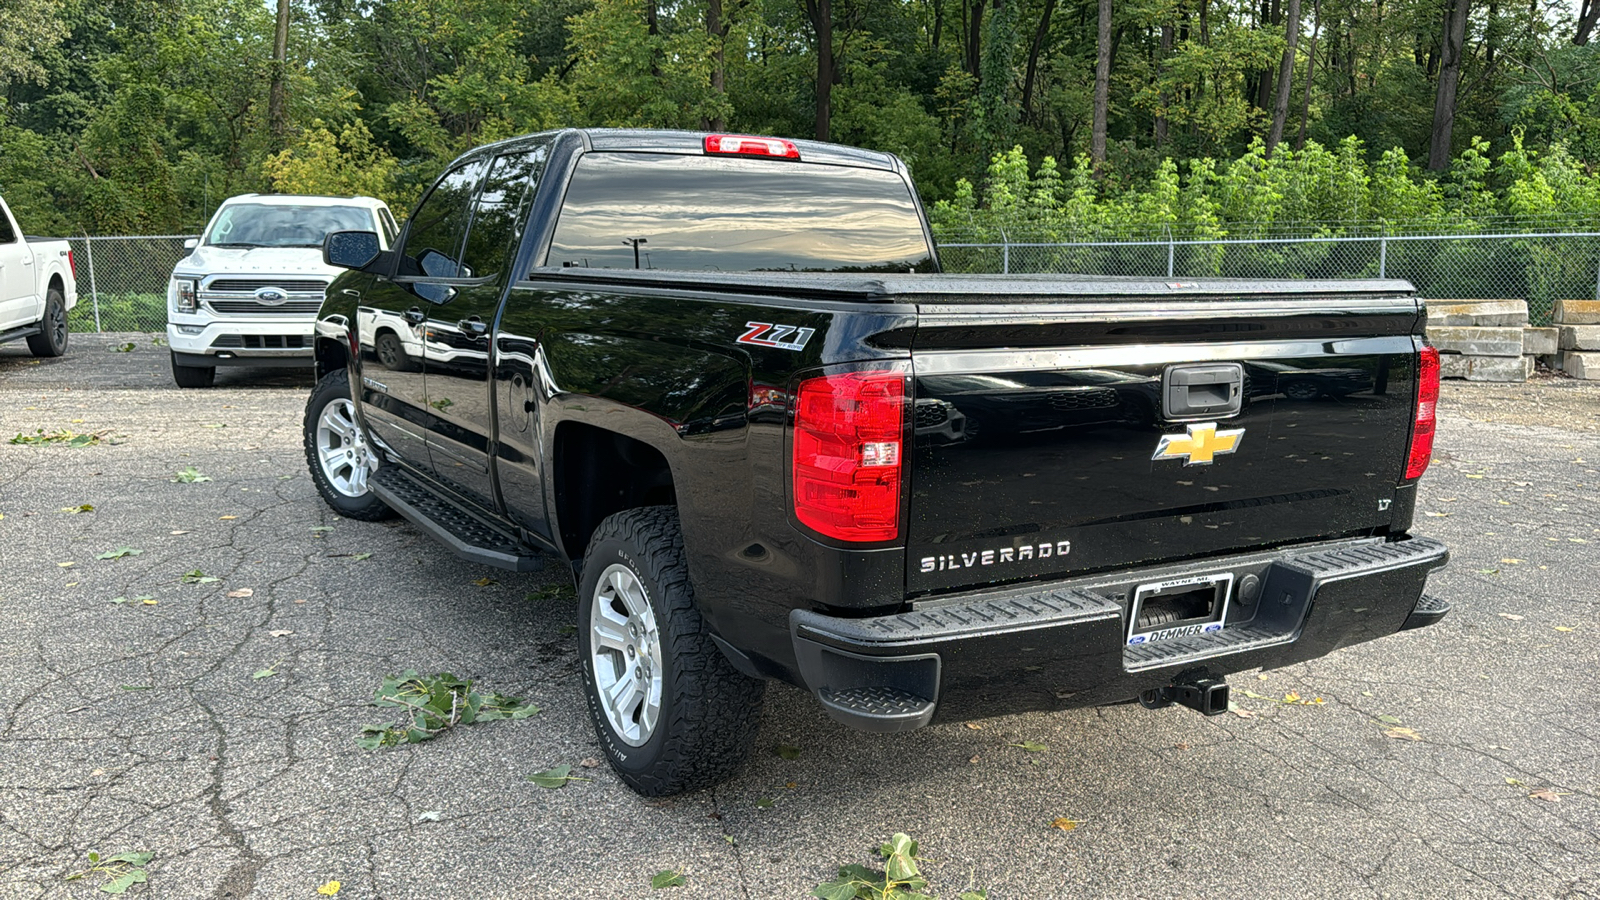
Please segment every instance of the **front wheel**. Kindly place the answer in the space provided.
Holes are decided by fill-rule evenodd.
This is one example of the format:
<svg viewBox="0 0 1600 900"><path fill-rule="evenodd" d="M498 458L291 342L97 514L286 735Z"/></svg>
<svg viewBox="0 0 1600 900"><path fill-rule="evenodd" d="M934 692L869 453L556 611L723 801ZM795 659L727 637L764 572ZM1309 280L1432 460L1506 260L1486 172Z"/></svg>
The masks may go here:
<svg viewBox="0 0 1600 900"><path fill-rule="evenodd" d="M594 534L584 559L579 608L580 655L588 710L601 745L613 769L635 791L646 796L663 796L712 786L728 778L747 757L758 729L764 682L739 673L715 645L695 605L675 508L647 507L620 512L604 520Z"/></svg>
<svg viewBox="0 0 1600 900"><path fill-rule="evenodd" d="M209 387L214 383L215 367L200 367L180 365L174 353L171 358L171 370L175 383L181 388L204 388Z"/></svg>
<svg viewBox="0 0 1600 900"><path fill-rule="evenodd" d="M374 521L392 517L393 511L369 491L369 479L379 466L378 455L357 421L346 370L340 369L328 374L317 383L308 401L303 426L303 443L312 478L322 498L340 515L361 520Z"/></svg>
<svg viewBox="0 0 1600 900"><path fill-rule="evenodd" d="M67 349L69 333L67 313L64 298L60 290L52 287L48 291L44 313L40 321L41 333L27 337L27 346L34 357L61 357Z"/></svg>

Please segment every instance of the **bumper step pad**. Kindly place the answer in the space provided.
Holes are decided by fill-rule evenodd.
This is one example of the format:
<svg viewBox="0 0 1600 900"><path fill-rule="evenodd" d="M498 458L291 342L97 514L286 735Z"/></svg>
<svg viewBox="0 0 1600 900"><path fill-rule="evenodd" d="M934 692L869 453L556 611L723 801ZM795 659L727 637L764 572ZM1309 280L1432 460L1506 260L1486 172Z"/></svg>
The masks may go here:
<svg viewBox="0 0 1600 900"><path fill-rule="evenodd" d="M454 502L431 491L403 469L393 465L379 467L369 482L373 494L421 530L448 546L460 558L512 571L530 572L542 569L544 558L509 533L483 520Z"/></svg>
<svg viewBox="0 0 1600 900"><path fill-rule="evenodd" d="M1423 627L1434 624L1444 617L1452 608L1449 601L1430 595L1424 594L1411 614L1402 626L1402 630L1409 630Z"/></svg>

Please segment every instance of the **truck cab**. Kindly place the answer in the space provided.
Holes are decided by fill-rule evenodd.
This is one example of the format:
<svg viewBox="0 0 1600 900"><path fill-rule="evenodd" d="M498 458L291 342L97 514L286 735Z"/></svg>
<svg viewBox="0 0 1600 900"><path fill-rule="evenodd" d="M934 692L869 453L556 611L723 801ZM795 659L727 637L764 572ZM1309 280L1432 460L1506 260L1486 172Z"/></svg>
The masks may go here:
<svg viewBox="0 0 1600 900"><path fill-rule="evenodd" d="M169 284L167 333L174 381L181 387L204 387L212 384L217 366L309 367L313 364L311 330L328 284L340 270L323 263L320 250L324 236L333 231L356 229L375 233L386 248L399 229L387 206L376 198L246 194L228 199L216 211L201 237L188 242L191 253L177 264Z"/></svg>

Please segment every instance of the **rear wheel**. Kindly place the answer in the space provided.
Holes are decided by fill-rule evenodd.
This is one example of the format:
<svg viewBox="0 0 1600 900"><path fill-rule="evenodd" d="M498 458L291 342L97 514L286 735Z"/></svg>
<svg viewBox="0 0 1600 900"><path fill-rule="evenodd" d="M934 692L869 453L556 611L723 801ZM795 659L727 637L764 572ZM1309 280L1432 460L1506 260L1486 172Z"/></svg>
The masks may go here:
<svg viewBox="0 0 1600 900"><path fill-rule="evenodd" d="M27 337L27 342L30 352L36 357L58 357L63 355L67 349L69 334L66 308L64 298L60 290L53 287L48 290L44 313L40 321L41 333Z"/></svg>
<svg viewBox="0 0 1600 900"><path fill-rule="evenodd" d="M713 786L729 777L747 757L757 732L764 682L738 673L715 645L694 603L676 511L670 507L649 507L623 511L604 520L594 534L584 560L579 607L580 652L587 704L599 741L612 767L631 788L645 796L661 796Z"/></svg>
<svg viewBox="0 0 1600 900"><path fill-rule="evenodd" d="M361 520L374 521L391 517L395 513L369 491L369 479L379 466L376 448L371 445L356 419L346 370L340 369L328 374L317 383L308 401L303 426L303 444L311 475L320 495L340 515Z"/></svg>
<svg viewBox="0 0 1600 900"><path fill-rule="evenodd" d="M215 375L215 367L200 367L181 365L177 360L176 353L171 356L171 369L175 383L181 388L203 388L212 386Z"/></svg>

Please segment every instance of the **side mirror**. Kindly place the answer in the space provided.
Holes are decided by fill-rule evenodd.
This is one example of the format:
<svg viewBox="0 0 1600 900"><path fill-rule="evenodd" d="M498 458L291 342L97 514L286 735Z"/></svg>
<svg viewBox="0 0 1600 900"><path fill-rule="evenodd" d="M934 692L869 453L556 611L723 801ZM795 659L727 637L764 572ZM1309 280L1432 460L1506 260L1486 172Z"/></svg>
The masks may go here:
<svg viewBox="0 0 1600 900"><path fill-rule="evenodd" d="M328 234L323 241L323 259L328 265L357 270L363 269L377 258L380 252L379 236L375 233L368 231L336 231Z"/></svg>
<svg viewBox="0 0 1600 900"><path fill-rule="evenodd" d="M186 250L194 250L198 245L198 238L188 238L183 241L183 248Z"/></svg>

